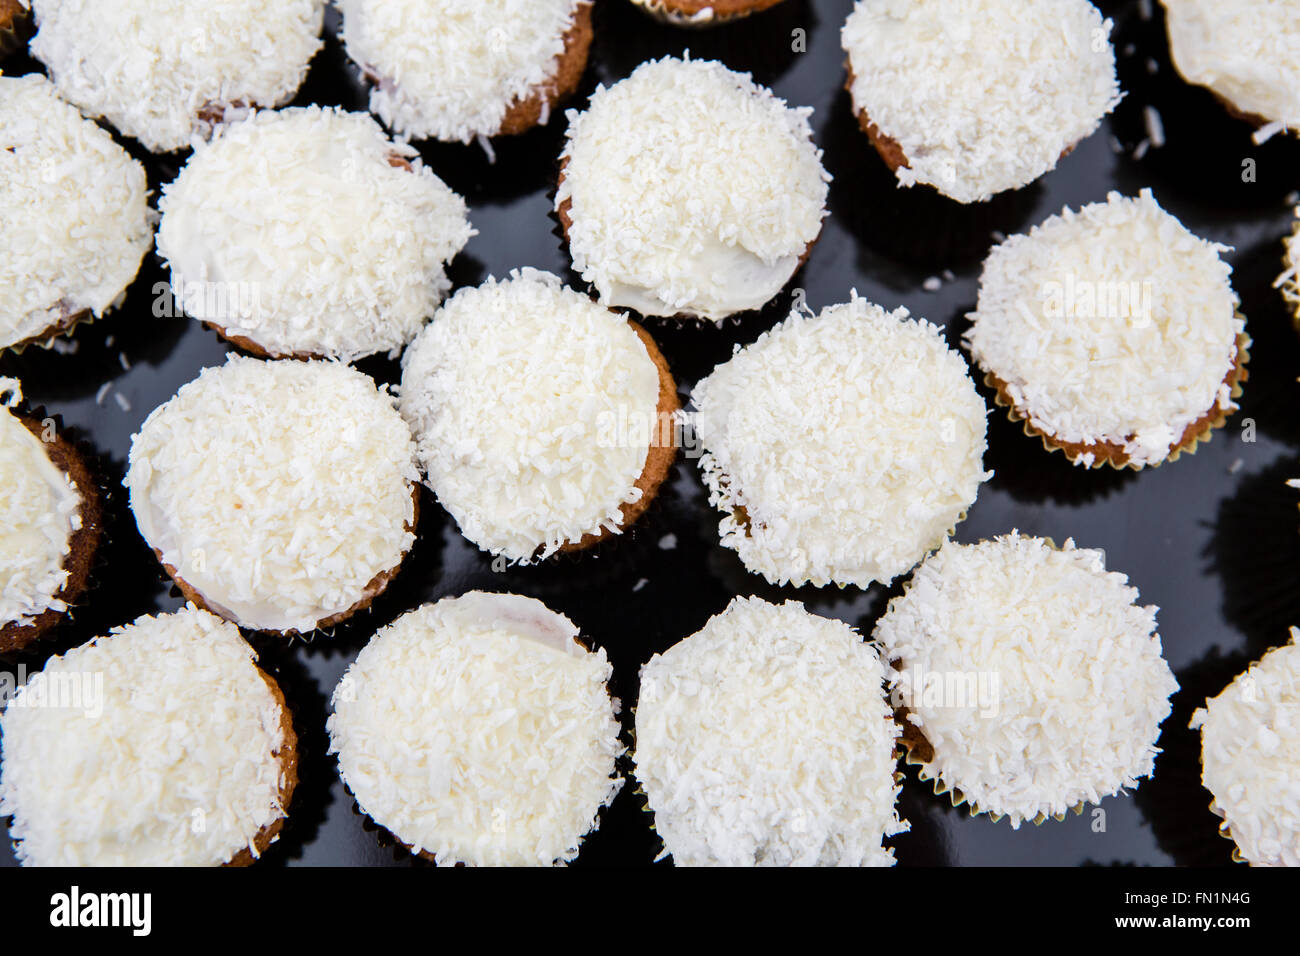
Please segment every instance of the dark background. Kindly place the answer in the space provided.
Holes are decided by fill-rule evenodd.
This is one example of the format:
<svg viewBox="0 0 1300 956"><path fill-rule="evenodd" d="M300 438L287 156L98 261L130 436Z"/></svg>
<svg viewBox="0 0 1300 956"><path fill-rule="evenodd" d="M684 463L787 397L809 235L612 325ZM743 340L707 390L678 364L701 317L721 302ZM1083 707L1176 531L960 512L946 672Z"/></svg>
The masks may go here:
<svg viewBox="0 0 1300 956"><path fill-rule="evenodd" d="M1146 603L1157 604L1165 653L1182 687L1164 729L1155 775L1134 793L1104 799L1105 832L1093 832L1093 812L1018 830L951 807L909 772L900 803L913 831L890 840L902 865L1227 864L1232 845L1219 837L1199 779L1199 740L1186 726L1191 711L1300 623L1298 494L1284 482L1298 476L1300 344L1274 281L1300 181L1300 143L1283 136L1256 147L1249 127L1230 118L1208 93L1184 85L1169 64L1162 19L1144 19L1140 3L1098 3L1111 18L1124 100L1096 133L1039 182L976 207L961 207L923 187L899 190L851 116L838 34L852 0L790 0L745 21L704 32L660 26L624 0L598 0L591 63L573 107L582 108L597 82L613 83L650 57L690 52L752 73L793 105L814 106L813 127L832 176L829 219L806 267L768 309L721 327L649 322L686 396L692 383L788 313L795 286L815 310L847 299L851 288L888 309L901 305L945 327L956 346L976 299L979 268L996 232L1020 232L1061 209L1147 188L1193 231L1234 247L1230 257L1254 347L1241 411L1197 455L1139 473L1077 469L993 412L986 465L997 472L956 534L966 542L1017 529L1106 550L1110 568L1127 573ZM324 729L332 687L375 629L420 603L478 588L530 594L572 617L590 640L608 649L628 728L641 663L699 628L737 593L803 600L810 609L869 630L896 589L773 588L746 572L732 552L723 549L693 461L681 460L650 514L632 532L593 553L497 574L426 492L417 543L396 580L369 612L307 643L251 638L289 698L302 748L302 777L284 834L260 864L407 864L411 857L359 813L336 773ZM34 652L0 665L39 667L45 658L146 613L178 608L182 601L137 533L120 485L131 436L151 410L208 365L220 364L228 346L191 319L154 317L154 287L166 278L151 252L122 310L76 333L73 355L34 349L0 358L0 374L20 377L31 403L57 414L98 465L109 499L109 533L90 590L70 619ZM476 146L421 144L424 160L469 202L475 237L449 270L458 288L525 265L555 271L580 288L549 210L566 117L558 110L547 127L496 145L495 164ZM628 785L584 844L578 864L633 865L652 862L659 849L641 800ZM365 110L365 97L334 35L330 16L326 41L297 100ZM184 155L153 158L133 143L123 143L146 164L154 192L175 175ZM1168 143L1135 160L1148 103L1162 115ZM397 381L397 363L374 358L357 364L382 381ZM10 74L36 70L40 65L16 55L4 65ZM792 50L796 30L806 31L806 53ZM1256 182L1242 182L1246 159L1255 161ZM951 272L934 293L923 283Z"/></svg>

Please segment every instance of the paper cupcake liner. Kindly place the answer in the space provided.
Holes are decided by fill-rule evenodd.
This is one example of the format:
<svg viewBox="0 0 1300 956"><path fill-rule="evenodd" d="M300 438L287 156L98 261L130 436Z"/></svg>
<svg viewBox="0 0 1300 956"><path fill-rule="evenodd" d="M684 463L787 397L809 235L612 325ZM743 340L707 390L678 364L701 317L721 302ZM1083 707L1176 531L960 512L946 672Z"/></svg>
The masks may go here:
<svg viewBox="0 0 1300 956"><path fill-rule="evenodd" d="M1217 804L1217 800L1212 798L1208 806L1210 811L1222 820L1217 831L1219 836L1233 843L1233 847L1231 855L1233 862L1253 866L1247 859L1242 856L1240 849L1231 833L1231 829L1226 817L1226 812Z"/></svg>
<svg viewBox="0 0 1300 956"><path fill-rule="evenodd" d="M12 624L0 627L0 656L10 657L31 651L39 642L52 638L58 631L58 625L86 603L95 586L95 571L101 558L108 516L106 505L108 491L104 469L98 466L97 455L88 444L68 432L60 415L51 413L43 406L27 406L23 401L16 416L27 423L53 421L56 447L62 459L82 474L73 476L82 501L79 511L83 526L71 534L69 558L76 558L64 586L57 596L68 605L63 611L49 608L27 625L15 628Z"/></svg>
<svg viewBox="0 0 1300 956"><path fill-rule="evenodd" d="M682 10L674 0L630 0L634 5L661 22L675 26L700 29L726 24L774 6L782 0L719 0L712 6L706 6L693 13ZM718 11L717 7L731 8Z"/></svg>
<svg viewBox="0 0 1300 956"><path fill-rule="evenodd" d="M28 348L34 347L48 350L54 347L54 343L61 338L72 338L79 327L96 321L96 316L89 310L81 310L74 313L65 313L59 320L32 336L6 347L15 354L21 354ZM105 315L112 311L111 307L105 311ZM6 349L0 349L1 353Z"/></svg>
<svg viewBox="0 0 1300 956"><path fill-rule="evenodd" d="M1293 325L1300 334L1300 218L1293 228L1292 234L1284 239L1283 250L1283 258L1284 271L1277 284L1290 311ZM1290 249L1293 243L1296 250L1294 265ZM1300 215L1300 207L1296 211Z"/></svg>
<svg viewBox="0 0 1300 956"><path fill-rule="evenodd" d="M1087 445L1063 442L1050 433L1040 429L1017 407L1007 390L1007 386L994 372L985 371L983 383L993 391L995 404L1006 409L1008 417L1013 423L1022 424L1025 435L1040 439L1047 452L1059 451L1076 464L1083 464L1085 455L1093 455L1088 467L1095 469L1104 467L1139 471L1146 467L1155 468L1166 462L1176 461L1182 454L1194 455L1199 444L1210 442L1214 431L1223 427L1235 409L1224 409L1217 406L1187 428L1179 443L1161 460L1149 465L1134 462L1125 455L1120 446L1110 443ZM1234 366L1225 381L1230 388L1230 397L1235 400L1243 395L1242 383L1249 379L1248 369L1250 338L1244 331L1237 336L1237 354Z"/></svg>

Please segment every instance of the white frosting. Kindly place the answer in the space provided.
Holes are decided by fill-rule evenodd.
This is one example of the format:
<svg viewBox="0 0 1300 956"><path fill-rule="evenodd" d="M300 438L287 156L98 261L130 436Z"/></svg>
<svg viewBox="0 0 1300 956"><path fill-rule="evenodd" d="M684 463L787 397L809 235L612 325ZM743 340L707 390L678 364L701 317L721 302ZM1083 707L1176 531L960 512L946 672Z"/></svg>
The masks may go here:
<svg viewBox="0 0 1300 956"><path fill-rule="evenodd" d="M904 594L893 601L873 633L892 663L890 683L935 751L929 769L946 787L958 790L977 811L1008 816L1014 827L1133 787L1152 770L1160 724L1168 715L1177 684L1162 654L1153 607L1137 606L1138 593L1121 573L1106 572L1101 551L1075 549L1071 540L1059 551L1046 540L1013 534L975 545L948 543L917 570Z"/></svg>
<svg viewBox="0 0 1300 956"><path fill-rule="evenodd" d="M400 409L414 430L428 484L468 538L482 548L521 563L550 555L563 544L621 526L621 505L639 500L642 492L635 485L647 462L658 403L659 373L645 346L624 317L563 286L556 276L527 268L505 280L457 291L404 354Z"/></svg>
<svg viewBox="0 0 1300 956"><path fill-rule="evenodd" d="M50 660L18 694L3 714L3 773L0 782L0 814L12 815L16 854L23 864L45 866L190 866L222 864L250 845L258 832L286 814L280 800L282 769L276 754L285 744L281 707L254 663L255 655L234 626L192 607L172 614L145 617Z"/></svg>
<svg viewBox="0 0 1300 956"><path fill-rule="evenodd" d="M496 135L512 103L528 99L556 77L557 59L564 50L564 39L583 0L401 0L335 0L343 16L343 37L349 57L363 69L379 78L370 95L370 110L402 136L468 142L479 136Z"/></svg>
<svg viewBox="0 0 1300 956"><path fill-rule="evenodd" d="M718 320L737 312L759 308L777 294L797 269L799 259L820 231L829 183L808 123L811 108L791 108L745 74L734 73L716 62L667 59L642 63L628 78L594 93L584 114L572 111L556 208L571 200L568 240L576 271L595 288L603 304L632 307L647 315L683 314Z"/></svg>
<svg viewBox="0 0 1300 956"><path fill-rule="evenodd" d="M0 77L0 348L15 344L45 331L68 316L86 309L98 317L121 300L152 240L152 224L145 171L102 130L60 99L44 76Z"/></svg>
<svg viewBox="0 0 1300 956"><path fill-rule="evenodd" d="M396 567L412 543L414 460L414 442L392 399L361 373L338 363L285 361L269 362L231 355L224 366L208 368L150 415L133 439L125 483L140 534L215 611L248 628L303 632L359 602L373 578Z"/></svg>
<svg viewBox="0 0 1300 956"><path fill-rule="evenodd" d="M61 94L91 117L102 117L155 152L182 149L209 130L211 124L199 118L199 112L234 106L278 106L292 98L306 74L309 62L319 47L325 0L31 0L39 30L30 43L31 54L44 63Z"/></svg>
<svg viewBox="0 0 1300 956"><path fill-rule="evenodd" d="M466 203L421 163L412 147L392 143L371 117L315 107L263 112L221 131L210 145L200 146L160 199L159 254L170 263L174 293L188 314L250 339L275 356L295 353L351 359L381 351L395 352L412 339L451 286L443 267L474 234L466 218ZM411 167L392 165L391 159L402 159Z"/></svg>
<svg viewBox="0 0 1300 956"><path fill-rule="evenodd" d="M854 295L849 303L829 307L815 318L797 312L714 370L693 390L696 432L706 452L699 461L712 503L725 514L719 526L722 544L737 551L747 568L773 583L856 584L893 581L941 543L975 500L980 484L992 475L983 470L987 410L960 355L947 347L940 329L901 310L890 313Z"/></svg>
<svg viewBox="0 0 1300 956"><path fill-rule="evenodd" d="M909 163L895 172L902 186L924 183L961 202L983 201L1000 192L1022 187L1054 168L1063 152L1091 134L1120 100L1113 51L1108 38L1112 24L1085 0L858 0L841 33L853 78L851 94L855 112L865 113L881 132L898 143Z"/></svg>
<svg viewBox="0 0 1300 956"><path fill-rule="evenodd" d="M547 865L575 858L583 837L597 825L597 811L611 801L622 785L614 763L624 749L618 739L617 705L606 688L613 671L602 648L588 653L576 640L579 631L568 619L532 599L513 595L475 592L418 607L378 632L351 665L334 692L328 728L341 775L364 811L415 851L433 854L441 865Z"/></svg>
<svg viewBox="0 0 1300 956"><path fill-rule="evenodd" d="M1187 82L1208 87L1240 111L1300 132L1300 22L1294 0L1162 0L1173 62L1179 73Z"/></svg>
<svg viewBox="0 0 1300 956"><path fill-rule="evenodd" d="M1292 629L1290 643L1269 651L1194 715L1189 725L1202 733L1202 783L1211 792L1243 859L1255 866L1300 866L1300 642L1300 631Z"/></svg>
<svg viewBox="0 0 1300 956"><path fill-rule="evenodd" d="M893 848L882 848L882 838L909 828L897 817L896 740L900 732L883 693L883 669L875 651L848 624L810 614L797 601L775 606L756 598L737 598L698 632L653 658L642 668L636 716L636 775L646 793L657 833L677 865L796 865L891 866Z"/></svg>
<svg viewBox="0 0 1300 956"><path fill-rule="evenodd" d="M1219 256L1227 248L1194 236L1144 189L1136 199L1110 193L1106 201L1051 217L1025 235L1013 236L992 250L984 266L978 302L966 340L977 363L1003 381L1018 413L1063 443L1116 442L1138 466L1163 462L1189 426L1212 410L1231 411L1237 407L1224 383L1237 358L1237 337L1245 330L1230 281L1232 267Z"/></svg>
<svg viewBox="0 0 1300 956"><path fill-rule="evenodd" d="M0 627L13 623L25 625L49 609L65 610L67 605L56 597L66 582L68 573L63 565L69 554L72 534L81 526L81 497L69 477L50 460L42 441L8 410L0 407L0 541ZM0 378L0 394L9 393L15 402L20 394L17 380Z"/></svg>

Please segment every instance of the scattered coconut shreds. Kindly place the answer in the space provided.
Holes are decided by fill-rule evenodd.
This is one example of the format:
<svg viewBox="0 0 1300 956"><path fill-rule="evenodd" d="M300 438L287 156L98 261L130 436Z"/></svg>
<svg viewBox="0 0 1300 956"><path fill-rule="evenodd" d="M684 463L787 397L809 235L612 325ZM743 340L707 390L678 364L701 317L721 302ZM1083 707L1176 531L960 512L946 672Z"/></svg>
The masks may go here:
<svg viewBox="0 0 1300 956"><path fill-rule="evenodd" d="M78 351L80 343L77 339L59 337L55 339L51 342L51 347L57 354L64 355L69 355L74 354Z"/></svg>
<svg viewBox="0 0 1300 956"><path fill-rule="evenodd" d="M1252 140L1257 145L1261 145L1288 128L1288 123L1281 121L1272 121L1261 127L1252 134Z"/></svg>
<svg viewBox="0 0 1300 956"><path fill-rule="evenodd" d="M1153 15L1153 4L1152 0L1138 0L1138 10L1140 18L1144 21L1148 21L1152 19Z"/></svg>
<svg viewBox="0 0 1300 956"><path fill-rule="evenodd" d="M282 764L276 753L285 746L284 709L255 664L256 655L235 626L192 606L174 613L144 617L51 659L18 693L0 719L4 739L0 813L12 816L16 853L23 864L54 866L217 866L252 846L255 835L287 813L282 801ZM64 680L77 687L92 674L100 688L96 708L41 705L38 695Z"/></svg>
<svg viewBox="0 0 1300 956"><path fill-rule="evenodd" d="M1159 71L1159 66L1156 60L1149 58L1146 62L1146 67L1148 74L1153 75L1157 74Z"/></svg>
<svg viewBox="0 0 1300 956"><path fill-rule="evenodd" d="M118 358L119 364L124 371L129 371L132 366L125 352L118 352Z"/></svg>
<svg viewBox="0 0 1300 956"><path fill-rule="evenodd" d="M1134 161L1141 161L1147 154L1151 146L1151 141L1147 138L1143 138L1138 144L1132 152L1131 157Z"/></svg>
<svg viewBox="0 0 1300 956"><path fill-rule="evenodd" d="M894 662L888 673L890 687L934 751L929 772L948 788L958 790L977 811L1008 816L1012 825L1056 815L1132 787L1152 773L1161 724L1171 711L1169 699L1179 686L1162 655L1154 608L1137 605L1138 593L1122 574L1105 570L1102 551L1077 549L1071 540L1058 550L1047 540L1012 533L974 546L949 541L918 569L903 594L892 601L874 631L885 660Z"/></svg>
<svg viewBox="0 0 1300 956"><path fill-rule="evenodd" d="M378 632L360 653L334 691L327 728L342 777L363 811L416 851L432 854L440 865L544 866L576 858L584 836L598 825L598 813L622 788L617 762L625 750L619 739L618 705L607 689L613 671L603 647L590 651L578 642L579 629L566 617L527 597L474 591L414 609Z"/></svg>
<svg viewBox="0 0 1300 956"><path fill-rule="evenodd" d="M97 406L102 406L107 396L112 388L112 382L106 382L100 386L95 395L95 402Z"/></svg>
<svg viewBox="0 0 1300 956"><path fill-rule="evenodd" d="M1202 731L1202 783L1213 796L1213 804L1244 860L1258 866L1300 866L1300 813L1297 808L1300 773L1300 642L1300 631L1292 627L1290 643L1271 650L1193 714L1189 727Z"/></svg>
<svg viewBox="0 0 1300 956"><path fill-rule="evenodd" d="M922 285L924 291L932 293L939 291L943 285L940 277L932 276L925 279Z"/></svg>
<svg viewBox="0 0 1300 956"><path fill-rule="evenodd" d="M113 397L120 409L124 412L129 412L131 409L131 404L127 397L120 392L114 392Z"/></svg>
<svg viewBox="0 0 1300 956"><path fill-rule="evenodd" d="M658 547L662 550L675 550L677 543L677 538L675 534L670 533L663 536L658 543Z"/></svg>
<svg viewBox="0 0 1300 956"><path fill-rule="evenodd" d="M1116 136L1112 135L1109 140L1110 146L1113 153L1120 154L1126 152L1126 148L1123 142Z"/></svg>
<svg viewBox="0 0 1300 956"><path fill-rule="evenodd" d="M1243 458L1236 458L1228 467L1227 472L1234 475L1241 471L1245 464Z"/></svg>
<svg viewBox="0 0 1300 956"><path fill-rule="evenodd" d="M1160 112L1153 106L1147 104L1144 108L1144 123L1152 148L1160 148L1164 146L1166 141L1163 121Z"/></svg>
<svg viewBox="0 0 1300 956"><path fill-rule="evenodd" d="M941 274L942 279L947 282L951 282L955 280L955 274L949 269L944 269Z"/></svg>
<svg viewBox="0 0 1300 956"><path fill-rule="evenodd" d="M642 668L635 720L635 771L654 814L654 827L677 866L894 865L893 849L882 846L883 838L908 829L896 812L895 749L899 730L882 689L883 669L875 649L845 622L812 615L797 601L774 605L757 598L737 598L698 632L653 658Z"/></svg>
<svg viewBox="0 0 1300 956"><path fill-rule="evenodd" d="M632 592L638 592L644 588L648 584L648 579L644 578L639 578L632 588Z"/></svg>

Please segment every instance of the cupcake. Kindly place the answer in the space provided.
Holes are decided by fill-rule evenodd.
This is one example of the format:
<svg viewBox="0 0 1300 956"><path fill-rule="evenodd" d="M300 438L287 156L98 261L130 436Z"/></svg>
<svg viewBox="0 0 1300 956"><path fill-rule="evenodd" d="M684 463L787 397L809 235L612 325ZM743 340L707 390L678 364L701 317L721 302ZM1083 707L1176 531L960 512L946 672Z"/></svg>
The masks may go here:
<svg viewBox="0 0 1300 956"><path fill-rule="evenodd" d="M0 0L0 58L12 52L21 45L20 32L28 18L28 11L26 5L30 0Z"/></svg>
<svg viewBox="0 0 1300 956"><path fill-rule="evenodd" d="M350 666L334 692L327 727L341 776L363 811L415 853L443 865L542 866L573 860L585 835L596 828L598 811L609 804L622 785L615 764L624 749L619 741L618 706L606 687L613 671L603 649L588 650L571 621L532 598L475 591L414 609L378 632Z"/></svg>
<svg viewBox="0 0 1300 956"><path fill-rule="evenodd" d="M1223 819L1220 831L1236 843L1234 859L1258 866L1300 866L1300 642L1300 630L1292 628L1290 644L1272 649L1193 715L1190 726L1202 732L1202 783L1214 798L1210 808Z"/></svg>
<svg viewBox="0 0 1300 956"><path fill-rule="evenodd" d="M200 146L161 197L158 253L169 263L174 300L188 313L240 347L264 357L324 357L350 360L378 352L394 354L412 339L451 287L444 268L474 233L466 218L466 203L422 163L410 145L393 143L369 116L313 107L259 113L218 133L210 144Z"/></svg>
<svg viewBox="0 0 1300 956"><path fill-rule="evenodd" d="M977 308L964 340L1013 421L1024 421L1026 433L1041 437L1047 449L1063 451L1076 465L1141 468L1174 459L1211 435L1238 406L1249 342L1231 283L1231 267L1219 255L1227 248L1194 236L1144 190L1134 199L1110 193L1106 201L1051 217L1025 235L1014 236L992 249L983 267Z"/></svg>
<svg viewBox="0 0 1300 956"><path fill-rule="evenodd" d="M1166 12L1166 23L1173 66L1186 82L1207 88L1232 114L1261 128L1256 137L1261 141L1280 131L1300 132L1300 28L1294 4L1286 0L1234 0L1229 4L1219 0L1161 0Z"/></svg>
<svg viewBox="0 0 1300 956"><path fill-rule="evenodd" d="M960 355L948 347L940 330L924 320L913 320L904 308L891 313L854 295L849 303L831 306L815 317L796 312L699 381L692 395L694 429L703 449L700 465L711 503L725 515L718 526L722 545L737 552L746 568L773 584L858 585L892 581L940 545L963 517L990 473L983 470L987 410Z"/></svg>
<svg viewBox="0 0 1300 956"><path fill-rule="evenodd" d="M0 349L44 345L82 321L100 316L121 302L153 238L145 171L107 133L59 98L50 82L37 74L18 77L0 76Z"/></svg>
<svg viewBox="0 0 1300 956"><path fill-rule="evenodd" d="M297 779L296 738L282 692L255 662L256 655L234 626L191 606L171 614L144 617L49 660L12 699L1 717L4 762L0 771L0 814L11 816L15 853L25 866L182 866L249 865L278 838Z"/></svg>
<svg viewBox="0 0 1300 956"><path fill-rule="evenodd" d="M842 31L842 44L848 55L848 89L859 124L903 187L922 183L961 203L985 201L998 193L1023 187L1050 171L1081 140L1091 135L1120 99L1113 51L1107 38L1112 25L1086 0L858 0Z"/></svg>
<svg viewBox="0 0 1300 956"><path fill-rule="evenodd" d="M101 531L100 501L95 482L76 447L56 430L54 420L19 414L14 410L21 398L21 386L16 379L0 378L0 414L0 519L0 654L25 648L60 620L85 589Z"/></svg>
<svg viewBox="0 0 1300 956"><path fill-rule="evenodd" d="M776 296L802 264L819 234L826 207L828 181L808 123L811 108L791 108L745 74L735 73L717 62L666 58L641 64L628 78L595 92L585 113L571 111L555 205L577 272L593 286L602 304L632 308L646 316L683 316L719 321L735 313L757 309Z"/></svg>
<svg viewBox="0 0 1300 956"><path fill-rule="evenodd" d="M1285 299L1292 312L1293 322L1300 332L1300 207L1296 209L1297 220L1291 234L1284 239L1284 271L1273 286L1280 288Z"/></svg>
<svg viewBox="0 0 1300 956"><path fill-rule="evenodd" d="M923 764L922 779L934 779L936 793L952 792L954 803L967 802L973 812L1008 818L1015 829L1026 819L1038 823L1137 785L1139 778L1151 775L1161 723L1168 715L1177 684L1162 654L1153 608L1136 605L1138 594L1123 575L1105 570L1102 551L1076 549L1070 540L1060 550L1046 540L1013 534L971 545L949 542L921 566L875 627L874 637L892 663L888 683L907 725L903 736L912 762Z"/></svg>
<svg viewBox="0 0 1300 956"><path fill-rule="evenodd" d="M460 289L443 307L404 354L399 408L414 431L426 482L469 540L484 550L516 563L544 559L556 552L583 549L629 528L650 506L676 455L676 387L662 354L642 327L565 287L555 275L524 268L503 281L491 279L479 287Z"/></svg>
<svg viewBox="0 0 1300 956"><path fill-rule="evenodd" d="M896 743L899 733L883 691L883 667L874 649L849 625L809 613L799 602L774 603L739 597L698 632L653 658L642 667L636 717L635 774L645 792L665 853L681 866L893 866L893 849L882 847L883 838L908 829L897 813Z"/></svg>
<svg viewBox="0 0 1300 956"><path fill-rule="evenodd" d="M321 45L324 0L93 0L30 0L38 29L30 44L30 53L44 64L60 93L88 116L104 119L154 152L178 150L207 135L215 125L252 107L276 107L292 99L307 73L308 64Z"/></svg>
<svg viewBox="0 0 1300 956"><path fill-rule="evenodd" d="M702 27L729 22L774 6L782 0L631 0L635 4L660 21L679 26Z"/></svg>
<svg viewBox="0 0 1300 956"><path fill-rule="evenodd" d="M343 17L343 40L348 54L371 86L370 109L401 137L466 142L479 138L517 134L547 122L554 108L576 90L585 68L593 35L590 0L477 0L473 4L454 0L336 0Z"/></svg>
<svg viewBox="0 0 1300 956"><path fill-rule="evenodd" d="M368 605L388 585L414 540L418 494L413 439L390 397L362 373L338 363L259 360L231 355L224 366L208 368L150 415L132 441L125 484L139 531L188 600L243 627L292 634L332 627Z"/></svg>

